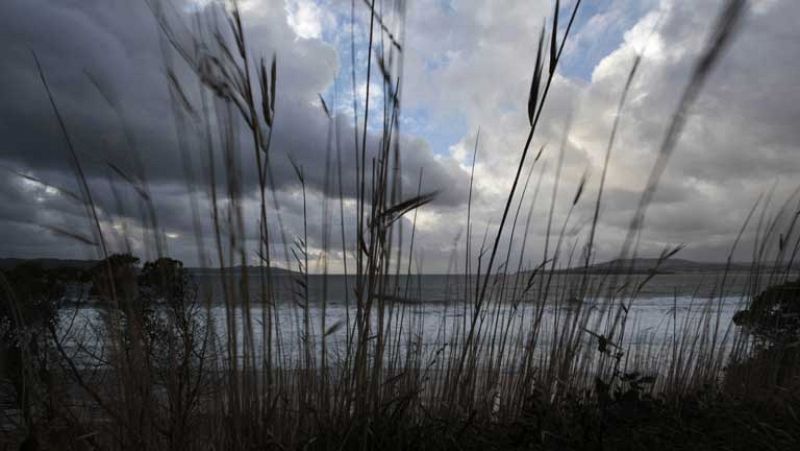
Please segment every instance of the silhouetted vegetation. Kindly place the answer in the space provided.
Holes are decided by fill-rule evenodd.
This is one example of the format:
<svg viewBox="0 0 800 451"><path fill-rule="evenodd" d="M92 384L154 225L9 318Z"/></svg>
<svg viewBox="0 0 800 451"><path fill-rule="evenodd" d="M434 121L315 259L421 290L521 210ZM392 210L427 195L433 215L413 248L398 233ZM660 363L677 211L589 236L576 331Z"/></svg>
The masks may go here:
<svg viewBox="0 0 800 451"><path fill-rule="evenodd" d="M22 263L0 272L0 370L0 377L8 381L10 390L7 395L17 410L25 424L29 426L28 437L34 441L36 418L43 415L53 418L56 408L53 404L53 343L48 339L50 332L57 326L59 305L71 286L77 282L80 272L74 269L46 269L36 263Z"/></svg>
<svg viewBox="0 0 800 451"><path fill-rule="evenodd" d="M737 325L745 327L768 344L785 344L800 341L800 280L794 280L768 287L762 292L755 296L747 309L737 312L733 319Z"/></svg>

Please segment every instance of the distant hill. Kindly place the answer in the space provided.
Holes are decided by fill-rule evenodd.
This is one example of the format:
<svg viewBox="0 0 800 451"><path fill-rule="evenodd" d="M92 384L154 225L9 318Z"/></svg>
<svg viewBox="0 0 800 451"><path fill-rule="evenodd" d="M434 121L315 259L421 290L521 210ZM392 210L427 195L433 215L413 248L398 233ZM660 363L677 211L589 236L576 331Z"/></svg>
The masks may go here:
<svg viewBox="0 0 800 451"><path fill-rule="evenodd" d="M658 268L656 272L661 274L678 273L717 272L726 270L727 263L721 262L700 262L684 259L668 259L658 264L659 258L638 258L634 259L617 259L605 262L593 264L589 266L588 271L593 274L602 273L649 273ZM730 271L746 271L752 269L752 263L732 263L729 268ZM567 269L563 272L581 272L585 269L581 266Z"/></svg>
<svg viewBox="0 0 800 451"><path fill-rule="evenodd" d="M618 259L589 265L588 272L594 274L607 274L616 272L645 274L653 271L658 262L658 258L638 258L634 259ZM663 261L656 272L660 274L683 273L715 272L724 271L726 266L725 262L700 262L684 259L673 259ZM45 269L65 268L88 269L97 264L98 260L82 260L45 258L33 259L11 258L0 258L0 270L8 270L21 263L30 262L40 263ZM189 267L185 268L193 275L217 275L221 271L217 268L206 268ZM299 272L276 267L272 267L273 276L281 277L286 276L300 276ZM745 262L731 263L730 271L749 271L753 264ZM583 272L583 266L575 266L571 268L559 270L558 272L575 273ZM234 274L243 272L241 265L225 269ZM248 266L247 271L252 274L257 274L259 266Z"/></svg>

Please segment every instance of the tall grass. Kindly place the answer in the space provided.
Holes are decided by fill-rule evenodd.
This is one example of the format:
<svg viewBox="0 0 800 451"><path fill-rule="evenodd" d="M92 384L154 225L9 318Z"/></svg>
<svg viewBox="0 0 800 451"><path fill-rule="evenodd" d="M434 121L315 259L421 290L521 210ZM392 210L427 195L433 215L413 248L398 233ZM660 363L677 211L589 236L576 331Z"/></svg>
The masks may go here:
<svg viewBox="0 0 800 451"><path fill-rule="evenodd" d="M565 26L559 23L560 4L556 0L551 23L539 35L527 108L530 126L496 230L486 231L479 245L472 223L473 175L482 150L476 136L466 213L463 277L457 274L460 257L454 253L447 297L433 337L424 333L432 318L414 267L417 212L437 196L423 191L423 169L401 167L400 102L402 88L404 3L365 1L363 6L352 2L353 23L358 6L369 16L365 80L358 80L354 58L352 75L353 149L345 146L335 104L320 96L322 113L329 121L323 204L309 204L304 166L291 159L302 197L303 234L289 237L274 184L273 128L282 120L275 99L281 95L280 58L273 56L270 63L251 54L238 2L206 9L188 28L169 15L158 1L149 3L162 35L167 79L186 177L197 167L205 167L211 218L201 218L195 181L188 182L200 261L218 271L220 284L170 294L168 304L146 310L140 287L117 284L136 279L136 262L116 260L104 235L96 201L42 66L38 69L73 162L94 239L83 240L98 246L104 263L95 270L109 282L104 296L110 299L92 343L80 343L54 326L49 328L53 367L62 388L42 396L54 407L51 417L27 413L19 429L27 440L100 448L175 449L501 447L512 442L485 442L498 436L522 434L524 442L559 448L569 442L565 434L581 432L584 441L602 446L608 423L629 398L642 403L649 395L679 401L701 390L721 394L724 371L730 362L742 362L754 352L753 341L720 319L732 273L726 269L711 299L698 298L679 325L675 304L668 339L634 347L625 335L637 329L629 314L646 284L679 248L665 249L652 272L643 278L624 266L635 250L646 212L690 109L705 79L734 35L745 2L727 1L673 116L621 251L617 270L599 276L590 273L607 171L626 98L641 59L636 57L623 88L605 154L600 183L585 243L568 236L572 211L584 198L586 177L574 188L566 220L554 225L568 128L558 151L555 185L550 195L542 260L530 266L525 251L547 167L541 159L546 146L533 143L562 52L582 2L575 2ZM761 290L764 270L770 283L785 282L793 270L800 243L794 217L785 225L794 195L772 219L763 205L746 302ZM337 251L344 257L345 319L329 324L329 256ZM154 203L143 170L133 177L118 168L113 173L135 188L143 223L158 232ZM356 234L348 236L342 173L349 160L358 175L355 194ZM254 249L247 237L246 181L257 179L257 243ZM319 208L322 214L322 253L310 252L309 210ZM321 302L312 301L311 267L323 274ZM380 82L382 110L370 104L373 77ZM405 174L419 174L416 193L402 192ZM214 247L206 250L200 230L210 221ZM368 86L363 106L356 103L359 81ZM759 209L756 205L741 228L740 238ZM746 371L739 371L736 384L748 384ZM290 276L275 273L278 266L294 269ZM378 130L369 125L376 114L381 118ZM157 257L166 256L162 245L154 245ZM192 82L177 76L188 68ZM531 146L539 149L532 161L527 155ZM102 352L94 352L99 334Z"/></svg>

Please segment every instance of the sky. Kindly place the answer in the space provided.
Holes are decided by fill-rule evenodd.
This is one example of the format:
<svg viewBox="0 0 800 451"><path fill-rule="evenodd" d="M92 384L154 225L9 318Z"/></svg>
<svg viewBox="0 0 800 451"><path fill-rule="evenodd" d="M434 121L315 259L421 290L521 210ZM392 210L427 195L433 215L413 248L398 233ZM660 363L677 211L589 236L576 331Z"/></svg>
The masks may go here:
<svg viewBox="0 0 800 451"><path fill-rule="evenodd" d="M38 73L33 54L38 58L85 175L109 249L151 258L157 253L129 174L145 174L165 253L194 265L215 265L208 165L225 169L221 156L210 165L205 158L204 133L194 122L176 119L174 95L170 96L168 68L184 83L186 100L198 112L204 107L199 83L170 46L145 0L5 0L0 10L0 257L97 258L85 207L71 196L81 192L74 163ZM518 228L522 228L532 204L528 240L517 234L510 249L532 267L542 260L550 206L553 201L552 236L564 235L562 263L586 240L609 136L626 77L637 54L643 57L624 106L607 176L594 253L597 260L616 258L669 122L723 2L719 0L585 0L577 14L531 146L544 150L531 175ZM473 149L480 129L470 214L473 242L494 234L530 127L526 111L539 31L552 22L552 1L405 0L405 26L386 18L403 43L401 139L403 193L415 193L421 168L424 190L439 192L434 201L402 219L407 233L416 216L414 268L423 272L447 272L463 253ZM798 208L800 121L800 2L792 0L750 0L738 33L709 77L689 116L645 218L638 254L652 257L668 246L685 245L679 256L704 261L725 261L754 204L757 212L738 243L735 260L752 260L753 246L770 217L789 218ZM339 194L326 188L326 157L332 131L339 137L345 161L342 182L346 252L330 250L329 271L341 271L345 255L352 259L356 184L352 164L354 95L362 122L365 97L369 11L357 1L351 39L351 2L343 0L240 0L249 51L256 58L277 58L278 88L270 176L288 242L303 234L304 197L291 162L304 169L309 254L320 257L325 232L339 234ZM181 42L216 5L213 0L160 1ZM254 173L243 178L244 234L252 263L256 261L258 187ZM373 65L368 147L377 148L382 102ZM252 145L241 139L238 164L245 169L253 165ZM574 1L562 1L560 33ZM580 201L570 209L581 180L587 181ZM330 121L322 109L320 95L334 114ZM352 90L353 59L356 63L356 90ZM533 159L528 157L523 173L523 183Z"/></svg>

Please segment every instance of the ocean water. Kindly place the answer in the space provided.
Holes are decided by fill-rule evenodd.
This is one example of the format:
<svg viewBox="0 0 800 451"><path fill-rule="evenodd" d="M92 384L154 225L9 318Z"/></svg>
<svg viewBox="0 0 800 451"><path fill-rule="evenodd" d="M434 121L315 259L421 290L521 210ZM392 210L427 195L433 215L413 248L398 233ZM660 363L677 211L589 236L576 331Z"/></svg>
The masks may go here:
<svg viewBox="0 0 800 451"><path fill-rule="evenodd" d="M618 315L625 318L624 327L616 327L611 340L615 347L630 355L659 352L675 344L678 337L688 334L716 335L719 341L729 340L737 330L732 323L732 316L748 302L748 288L754 281L743 273L722 274L721 273L659 274L637 289L647 276L639 275L615 279L593 275L589 280L581 303L576 302L581 278L572 274L555 274L551 280L537 278L529 285L529 275L491 280L486 302L475 315L474 279L461 276L427 275L384 279L385 302L374 303L370 320L373 333L378 328L380 308L384 327L391 328L400 339L397 349L401 357L412 351L424 362L464 340L464 333L475 319L484 349L503 340L509 356L530 344L534 325L538 323L537 349L548 349L555 331L560 331L578 317L585 328L581 332L588 345L600 334L608 334L610 325ZM304 343L309 343L316 359L322 350L321 343L325 340L327 360L333 364L344 355L348 338L354 329L357 313L354 303L355 278L340 276L308 276L307 290L292 277L276 277L271 306L261 303L261 285L258 277L250 277L247 286L237 280L236 307L225 308L223 284L217 275L196 275L199 303L195 306L199 324L211 331L220 350L233 335L240 351L249 340L258 355L266 349L264 322L271 323L271 352L284 365L296 366L303 355ZM104 358L106 333L104 317L110 310L96 305L78 304L60 311L59 331L64 342L78 360L89 365ZM243 305L245 285L250 302L249 315L251 327L247 327L247 311ZM766 278L756 281L763 286L771 282ZM230 326L235 334L227 334Z"/></svg>

